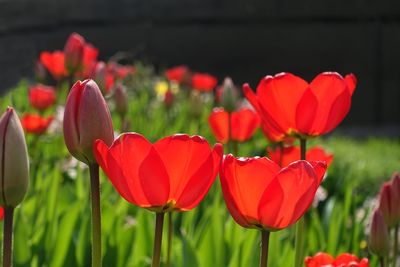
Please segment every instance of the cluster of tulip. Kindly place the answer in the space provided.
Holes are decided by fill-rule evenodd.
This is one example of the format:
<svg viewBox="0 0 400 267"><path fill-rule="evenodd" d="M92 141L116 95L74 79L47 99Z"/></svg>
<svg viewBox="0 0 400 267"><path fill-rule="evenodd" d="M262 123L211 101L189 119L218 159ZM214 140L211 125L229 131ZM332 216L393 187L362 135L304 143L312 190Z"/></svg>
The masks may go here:
<svg viewBox="0 0 400 267"><path fill-rule="evenodd" d="M92 266L100 267L102 263L101 238L101 217L99 167L103 170L119 194L128 202L156 213L156 219L152 267L160 266L164 217L167 213L172 223L173 212L184 212L194 209L208 193L218 174L226 206L234 220L242 227L260 230L262 244L260 266L268 266L269 234L296 225L295 267L301 267L305 257L305 214L311 205L333 156L318 146L307 150L307 140L331 132L346 117L351 105L351 98L356 86L356 77L351 74L344 77L332 72L321 73L310 83L288 72L263 78L254 93L248 84L243 84L243 92L250 105L240 99L240 92L228 77L219 88L217 78L205 73L193 73L185 66L178 66L167 70L164 75L170 83L164 93L165 105L171 105L173 97L172 89L175 85L193 88L196 94L207 94L215 91L217 107L209 115L209 125L218 143L212 146L204 137L198 135L176 134L162 138L153 143L140 133L128 132L129 126L120 127L122 134L115 138L111 114L104 96L112 91L121 121L125 121L128 107L127 96L121 81L136 70L132 67L120 65L114 62L105 63L97 60L98 50L77 34L71 34L63 51L43 52L37 67L39 79L44 80L43 70L47 70L57 82L79 80L71 86L65 106L63 121L64 141L71 155L89 166L92 221ZM11 266L12 214L15 207L22 201L28 186L28 161L26 145L21 125L14 111L10 107L0 120L1 174L1 205L5 207L4 248L4 266ZM397 232L400 219L399 211L393 208L400 194L392 192L399 189L398 178L394 178L392 182L382 188L380 209L373 216L371 235L371 248L385 260L388 250L383 251L382 237L372 233L381 231L382 219ZM368 266L368 259L359 260L355 255L343 254L335 258L323 252L315 256L305 258L306 267L327 266ZM259 126L274 148L268 147L267 151L268 157L238 157L239 143L250 140ZM29 89L30 104L42 114L57 102L56 89L37 84ZM39 115L25 114L21 120L25 131L40 134L46 130L53 117L43 118ZM165 266L170 266L170 246Z"/></svg>

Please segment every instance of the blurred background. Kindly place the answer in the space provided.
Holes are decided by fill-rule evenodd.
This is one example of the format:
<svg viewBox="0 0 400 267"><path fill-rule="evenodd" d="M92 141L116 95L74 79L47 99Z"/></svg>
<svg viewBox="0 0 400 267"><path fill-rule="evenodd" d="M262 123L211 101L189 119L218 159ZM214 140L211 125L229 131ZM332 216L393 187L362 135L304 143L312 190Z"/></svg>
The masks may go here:
<svg viewBox="0 0 400 267"><path fill-rule="evenodd" d="M224 76L231 76L237 85L248 81L254 89L263 76L284 71L290 72L310 80L319 73L325 71L336 71L344 75L351 72L357 76L359 82L353 100L351 112L342 124L361 134L367 129L369 134L396 135L400 133L400 70L398 66L400 55L400 2L392 0L381 1L371 0L345 0L327 1L309 0L299 1L277 0L264 1L258 0L171 0L167 1L113 0L35 0L0 0L0 90L4 93L23 77L33 77L34 63L41 51L61 49L70 33L76 31L100 49L100 59L107 59L117 53L130 63L138 60L153 64L157 70L184 63L196 71L208 72L218 76L221 83Z"/></svg>

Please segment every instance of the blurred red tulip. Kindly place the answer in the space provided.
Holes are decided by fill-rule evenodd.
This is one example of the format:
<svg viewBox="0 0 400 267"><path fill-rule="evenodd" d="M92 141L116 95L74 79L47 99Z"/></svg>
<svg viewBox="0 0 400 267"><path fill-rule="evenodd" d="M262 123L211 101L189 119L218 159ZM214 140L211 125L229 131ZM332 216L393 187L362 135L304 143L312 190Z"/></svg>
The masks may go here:
<svg viewBox="0 0 400 267"><path fill-rule="evenodd" d="M229 154L224 159L220 171L220 177L224 198L227 206L232 216L238 224L244 227L249 228L265 229L271 231L279 230L287 227L295 223L307 210L312 203L316 192L325 173L326 169L326 164L322 162L317 162L297 161L284 168L279 167L276 163L266 158L236 158Z"/></svg>
<svg viewBox="0 0 400 267"><path fill-rule="evenodd" d="M216 144L212 150L208 143L203 137L178 134L166 137L152 144L141 135L136 133L122 134L109 148L101 139L96 141L94 147L94 153L97 161L122 197L132 204L157 212L163 212L175 210L182 211L190 210L197 206L209 190L218 172L223 151L221 144Z"/></svg>
<svg viewBox="0 0 400 267"><path fill-rule="evenodd" d="M69 71L70 74L73 74L78 70L82 68L83 57L84 51L85 42L84 38L80 35L76 33L72 33L69 37L64 47L65 64L65 68Z"/></svg>
<svg viewBox="0 0 400 267"><path fill-rule="evenodd" d="M320 252L315 255L316 256L311 257L309 256L305 258L305 263L306 267L319 267L324 266L326 267L333 266L334 258L330 255L326 253Z"/></svg>
<svg viewBox="0 0 400 267"><path fill-rule="evenodd" d="M65 143L72 156L83 162L88 164L95 163L93 152L93 144L96 139L101 139L110 146L114 138L114 134L110 112L108 107L96 83L92 80L86 80L82 82L78 80L71 89L67 99L64 114L63 126Z"/></svg>
<svg viewBox="0 0 400 267"><path fill-rule="evenodd" d="M169 81L174 81L180 84L183 83L189 74L189 70L187 66L181 65L182 66L177 66L170 68L165 71L165 75Z"/></svg>
<svg viewBox="0 0 400 267"><path fill-rule="evenodd" d="M32 86L30 87L29 92L29 100L32 106L33 107L39 110L45 110L55 104L56 100L56 96L55 91L53 87L47 86L40 84L36 84L38 85Z"/></svg>
<svg viewBox="0 0 400 267"><path fill-rule="evenodd" d="M380 197L379 207L384 217L386 223L388 227L393 227L399 224L400 220L400 177L398 173L395 173L391 181L384 183L381 189L379 197Z"/></svg>
<svg viewBox="0 0 400 267"><path fill-rule="evenodd" d="M88 43L86 43L83 49L83 60L82 64L83 64L81 72L80 71L79 76L83 79L93 78L94 74L94 70L97 62L97 58L99 51L99 50L92 45Z"/></svg>
<svg viewBox="0 0 400 267"><path fill-rule="evenodd" d="M364 258L360 260L355 256L351 254L347 253L340 254L335 260L331 255L330 255L326 253L320 252L315 255L316 256L311 257L309 256L305 258L305 266L308 267L368 267L369 265L368 259Z"/></svg>
<svg viewBox="0 0 400 267"><path fill-rule="evenodd" d="M214 108L212 112L209 117L209 124L211 128L213 134L217 140L217 141L225 144L230 140L242 142L250 139L258 127L260 122L257 114L252 110L247 108L243 108L230 114L222 108Z"/></svg>
<svg viewBox="0 0 400 267"><path fill-rule="evenodd" d="M2 207L0 207L0 220L3 220L4 218L4 208Z"/></svg>
<svg viewBox="0 0 400 267"><path fill-rule="evenodd" d="M269 146L267 149L268 155L270 158L272 160L283 167L287 166L291 163L298 160L300 157L300 147L296 146L287 146L283 148L283 155L282 150L278 147L272 150ZM326 153L322 147L314 147L307 150L306 157L306 161L325 161L328 168L331 163L333 159L333 154Z"/></svg>
<svg viewBox="0 0 400 267"><path fill-rule="evenodd" d="M208 92L213 90L216 86L218 82L217 78L209 74L205 73L194 73L192 77L192 87L197 90L200 91Z"/></svg>
<svg viewBox="0 0 400 267"><path fill-rule="evenodd" d="M54 79L58 81L66 77L68 73L66 69L65 68L65 64L64 53L61 51L57 51L51 52L45 51L40 54L40 62L45 66L48 71L53 77Z"/></svg>
<svg viewBox="0 0 400 267"><path fill-rule="evenodd" d="M113 75L115 79L124 79L129 75L134 73L135 72L135 68L132 66L126 65L122 65L115 62L111 62L107 63L107 70Z"/></svg>
<svg viewBox="0 0 400 267"><path fill-rule="evenodd" d="M39 116L41 115L33 114L26 114L22 117L21 122L23 127L27 133L31 133L33 134L40 135L44 133L47 129L52 121L54 117L50 116L46 118Z"/></svg>
<svg viewBox="0 0 400 267"><path fill-rule="evenodd" d="M354 74L349 74L344 78L337 73L331 72L326 72L318 75L310 84L299 77L289 73L282 73L275 76L267 76L258 84L256 95L255 95L248 84L244 84L243 89L244 93L249 101L256 109L265 125L265 129L274 136L316 136L325 134L331 131L342 121L349 111L351 104L351 98L355 89L356 81Z"/></svg>

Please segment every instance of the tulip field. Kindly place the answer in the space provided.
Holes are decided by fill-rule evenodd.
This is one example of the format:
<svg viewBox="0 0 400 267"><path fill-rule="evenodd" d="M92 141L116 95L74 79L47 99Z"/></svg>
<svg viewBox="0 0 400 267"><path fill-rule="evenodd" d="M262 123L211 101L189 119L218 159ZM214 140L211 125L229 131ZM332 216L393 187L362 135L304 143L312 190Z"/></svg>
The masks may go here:
<svg viewBox="0 0 400 267"><path fill-rule="evenodd" d="M219 80L210 74L196 72L185 66L155 70L152 66L138 62L127 64L112 61L104 62L97 59L100 51L77 34L71 34L63 51L43 52L38 56L35 80L23 80L14 88L0 98L0 106L5 115L0 118L1 176L1 204L3 208L3 266L28 267L159 267L266 267L371 266L400 267L398 242L400 214L400 143L398 138L354 137L338 133L336 129L351 109L351 98L362 97L362 88L358 88L356 74L320 73L310 83L293 74L283 73L262 78L259 84L235 84L235 77ZM29 172L23 168L27 157L29 161ZM22 141L16 137L26 140L27 156Z"/></svg>

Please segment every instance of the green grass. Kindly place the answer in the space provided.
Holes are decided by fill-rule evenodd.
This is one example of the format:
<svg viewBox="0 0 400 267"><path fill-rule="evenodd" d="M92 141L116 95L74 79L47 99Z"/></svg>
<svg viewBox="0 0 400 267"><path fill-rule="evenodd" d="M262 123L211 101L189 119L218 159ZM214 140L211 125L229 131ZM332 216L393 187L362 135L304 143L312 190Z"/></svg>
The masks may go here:
<svg viewBox="0 0 400 267"><path fill-rule="evenodd" d="M83 267L90 266L90 221L89 176L88 169L83 165L73 161L65 148L62 132L38 136L27 136L31 165L31 179L29 192L24 202L16 209L15 222L14 255L15 267L53 267L70 266ZM311 143L322 145L336 155L323 184L329 195L318 207L310 209L306 216L306 229L307 256L320 251L326 251L335 255L341 252L350 252L362 256L371 257L366 246L365 226L368 220L368 208L364 207L363 202L377 193L382 182L389 179L391 173L398 169L400 158L400 140L370 138L361 140L334 135L325 139L315 139ZM192 211L174 214L174 234L172 256L172 266L237 267L258 266L260 242L259 231L240 228L227 212L218 179L202 203ZM105 176L101 174L102 193L101 198L102 209L103 265L107 267L136 267L150 266L153 241L155 214L131 205L121 198ZM129 82L131 130L141 133L153 141L164 136L180 132L203 135L211 142L215 141L209 130L207 118L212 106L212 99L206 99L200 114L196 114L196 103L183 90L178 94L172 110L168 110L154 96L151 72L144 67L136 79ZM294 227L272 234L270 244L270 266L292 266L294 255ZM13 105L20 114L32 111L27 100L27 82L22 82L17 88L0 100L3 109L8 105ZM267 142L258 131L253 140L239 146L239 154L243 156L264 155ZM164 261L166 253L166 234L165 230L162 255ZM114 113L114 129L120 129L120 122ZM65 91L59 97L61 104L65 98ZM376 266L376 259L372 258L371 266Z"/></svg>

